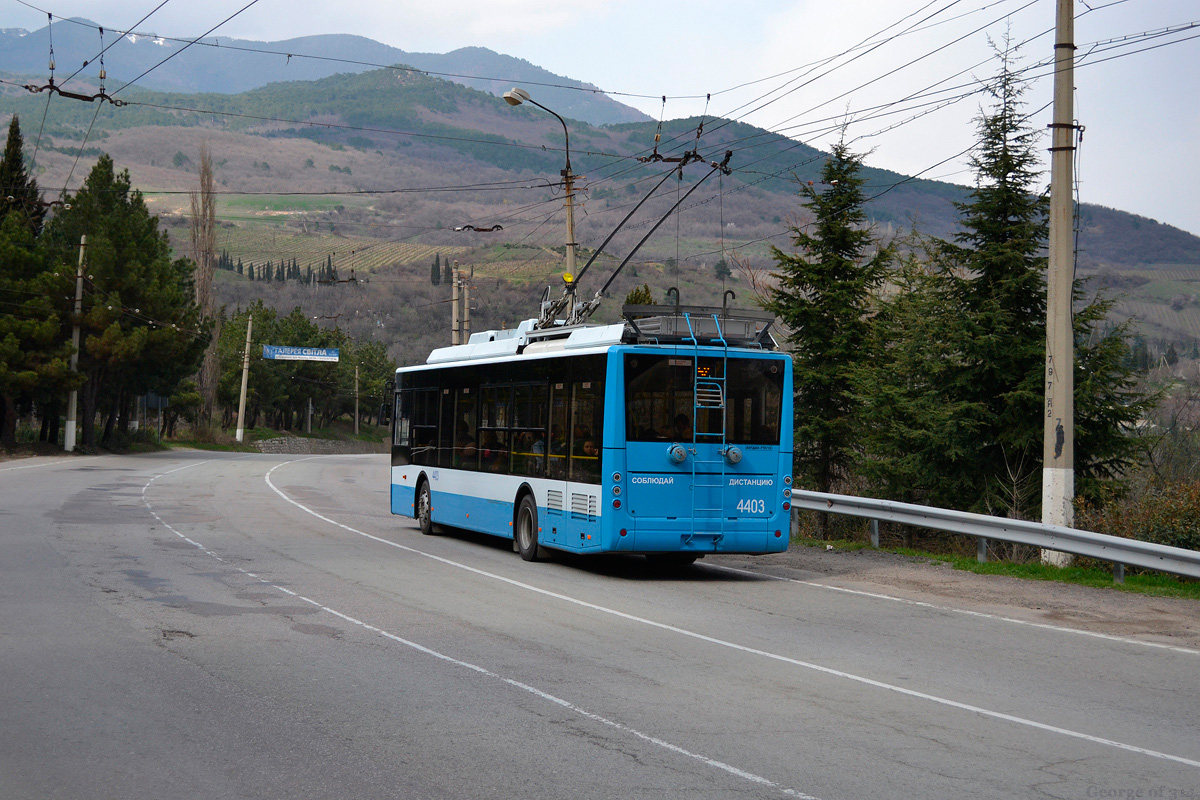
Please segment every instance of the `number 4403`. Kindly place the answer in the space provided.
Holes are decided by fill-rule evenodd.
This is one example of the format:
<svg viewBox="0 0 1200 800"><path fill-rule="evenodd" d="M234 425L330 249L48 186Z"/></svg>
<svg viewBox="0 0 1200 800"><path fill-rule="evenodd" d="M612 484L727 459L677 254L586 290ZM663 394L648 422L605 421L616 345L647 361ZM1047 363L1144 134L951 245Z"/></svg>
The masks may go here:
<svg viewBox="0 0 1200 800"><path fill-rule="evenodd" d="M766 513L765 500L759 499L744 499L738 503L736 507L739 512L751 514L757 514Z"/></svg>

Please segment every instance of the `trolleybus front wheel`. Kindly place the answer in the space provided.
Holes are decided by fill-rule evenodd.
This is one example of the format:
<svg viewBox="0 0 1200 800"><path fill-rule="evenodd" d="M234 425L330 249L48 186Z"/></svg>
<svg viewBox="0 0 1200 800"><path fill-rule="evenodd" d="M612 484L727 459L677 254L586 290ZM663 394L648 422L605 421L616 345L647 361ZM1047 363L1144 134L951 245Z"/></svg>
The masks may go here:
<svg viewBox="0 0 1200 800"><path fill-rule="evenodd" d="M544 553L539 546L537 506L532 496L527 494L522 499L517 512L516 529L515 535L517 548L522 558L527 561L537 561Z"/></svg>
<svg viewBox="0 0 1200 800"><path fill-rule="evenodd" d="M433 525L431 515L432 506L431 499L431 491L428 481L422 481L417 496L416 511L415 516L422 534L427 535L433 535Z"/></svg>

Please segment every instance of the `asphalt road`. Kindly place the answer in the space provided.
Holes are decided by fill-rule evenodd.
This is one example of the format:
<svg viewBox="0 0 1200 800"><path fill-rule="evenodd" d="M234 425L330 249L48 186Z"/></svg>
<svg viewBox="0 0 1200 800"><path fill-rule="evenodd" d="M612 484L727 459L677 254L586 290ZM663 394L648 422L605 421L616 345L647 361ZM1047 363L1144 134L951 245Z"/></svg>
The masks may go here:
<svg viewBox="0 0 1200 800"><path fill-rule="evenodd" d="M0 798L637 798L822 798L1200 797L1200 651L1123 636L1101 637L928 603L816 586L804 569L746 559L707 559L676 575L663 575L635 556L524 563L507 542L459 532L427 538L387 510L387 464L384 456L304 457L173 452L156 455L47 458L0 462Z"/></svg>

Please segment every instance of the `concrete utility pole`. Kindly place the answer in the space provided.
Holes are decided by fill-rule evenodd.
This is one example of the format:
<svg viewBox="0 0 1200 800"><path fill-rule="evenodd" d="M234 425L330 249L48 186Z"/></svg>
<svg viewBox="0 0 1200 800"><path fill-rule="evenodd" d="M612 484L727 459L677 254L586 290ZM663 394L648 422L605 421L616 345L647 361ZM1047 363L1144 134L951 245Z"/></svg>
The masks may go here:
<svg viewBox="0 0 1200 800"><path fill-rule="evenodd" d="M1057 0L1054 95L1053 102L1051 181L1047 298L1042 519L1044 523L1069 527L1073 525L1074 477L1073 441L1074 432L1072 292L1073 288L1072 201L1071 185L1073 166L1075 126L1073 115L1073 64L1075 47L1073 41L1073 0ZM1071 555L1056 551L1042 550L1042 562L1065 567L1073 561Z"/></svg>
<svg viewBox="0 0 1200 800"><path fill-rule="evenodd" d="M460 343L465 344L469 341L471 328L470 319L470 302L469 297L470 279L462 272L460 272L462 283L461 296L463 308L461 316L462 324L462 330L460 333ZM473 265L471 271L471 277L473 277Z"/></svg>
<svg viewBox="0 0 1200 800"><path fill-rule="evenodd" d="M83 272L85 262L86 240L86 235L82 235L77 271L76 290L74 305L74 320L72 338L73 350L70 360L70 369L73 375L78 373L78 354L80 342L80 326L82 310ZM65 452L71 452L75 449L77 420L78 390L74 388L69 394L68 410L64 438L64 448Z"/></svg>
<svg viewBox="0 0 1200 800"><path fill-rule="evenodd" d="M359 365L355 364L355 402L354 425L354 435L359 436Z"/></svg>
<svg viewBox="0 0 1200 800"><path fill-rule="evenodd" d="M452 270L451 291L452 295L451 302L452 310L451 329L451 345L456 345L460 344L459 337L459 276L456 261Z"/></svg>
<svg viewBox="0 0 1200 800"><path fill-rule="evenodd" d="M252 324L252 315L248 315L247 331L244 354L237 427L236 432L236 441L240 443L244 438L246 401L248 381L248 373L250 353Z"/></svg>

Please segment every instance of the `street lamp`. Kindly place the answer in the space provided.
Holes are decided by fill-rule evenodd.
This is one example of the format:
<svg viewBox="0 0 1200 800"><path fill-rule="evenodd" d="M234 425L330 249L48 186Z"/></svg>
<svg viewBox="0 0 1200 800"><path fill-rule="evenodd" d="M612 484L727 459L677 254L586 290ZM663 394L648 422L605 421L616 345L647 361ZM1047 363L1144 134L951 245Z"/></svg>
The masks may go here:
<svg viewBox="0 0 1200 800"><path fill-rule="evenodd" d="M559 303L544 310L538 327L542 328L553 325L555 315L565 307L574 309L576 254L573 207L573 175L571 169L569 150L569 132L564 119L557 113L534 100L527 91L515 87L502 95L507 104L515 106L528 102L555 116L564 128L566 162L565 169L560 173L564 179L567 215L566 272L564 279L566 286L564 297Z"/></svg>

